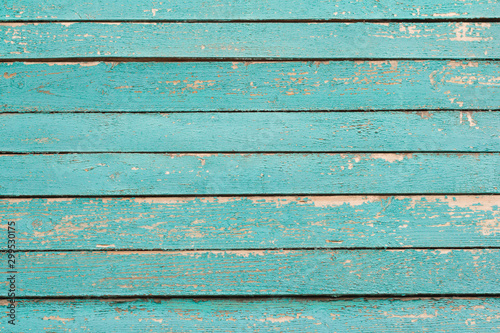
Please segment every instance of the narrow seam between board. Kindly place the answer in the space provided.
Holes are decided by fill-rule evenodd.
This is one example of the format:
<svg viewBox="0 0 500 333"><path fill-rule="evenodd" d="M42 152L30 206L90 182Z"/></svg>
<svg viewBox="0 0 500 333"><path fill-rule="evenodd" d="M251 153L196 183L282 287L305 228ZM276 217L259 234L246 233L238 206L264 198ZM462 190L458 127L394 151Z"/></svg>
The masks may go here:
<svg viewBox="0 0 500 333"><path fill-rule="evenodd" d="M5 115L36 114L117 114L168 114L190 114L199 113L203 114L218 113L273 113L277 114L286 113L322 113L326 114L335 113L404 113L431 112L498 112L500 109L494 109L489 108L485 109L466 109L462 110L458 109L405 109L383 110L374 110L370 109L364 110L289 110L285 111L269 110L232 110L210 111L79 111L81 110L60 111L0 111L0 116Z"/></svg>
<svg viewBox="0 0 500 333"><path fill-rule="evenodd" d="M0 151L0 157L3 155L18 155L22 156L29 155L58 155L81 154L91 155L102 154L128 154L147 155L176 154L196 155L199 154L213 154L236 155L246 154L259 155L265 154L288 155L299 155L314 154L321 155L344 154L371 154L375 153L396 154L405 154L412 153L421 155L422 154L452 154L456 155L489 154L499 154L500 151L494 150L490 151L466 150L456 150L451 151L445 150L440 151L420 150L400 150L396 151L376 150L365 151L347 150L321 151L280 151L269 150L263 151L213 151L209 150L205 151L192 151L185 150L181 151L28 151L24 152L14 151Z"/></svg>
<svg viewBox="0 0 500 333"><path fill-rule="evenodd" d="M397 113L406 114L426 112L437 112L441 113L450 112L478 112L482 113L495 112L499 112L500 108L498 109L384 109L378 110L374 109L356 110L285 110L281 111L271 110L230 110L198 111L158 111L154 110L134 111L66 111L62 110L58 111L0 111L0 116L5 115L19 115L23 114L38 115L61 114L96 114L119 115L123 114L144 115L157 115L201 113L209 114L212 113L266 113L286 114L307 113L320 114L353 113L355 114L360 113Z"/></svg>
<svg viewBox="0 0 500 333"><path fill-rule="evenodd" d="M192 195L149 195L140 194L136 195L99 195L91 196L87 195L77 196L72 195L64 196L57 196L59 198L71 199L82 198L92 199L97 198L113 199L120 198L147 198L154 197L159 198L163 197L168 198L176 197L193 198L202 198L225 197L234 196L238 197L245 196L263 198L281 196L293 197L294 196L304 196L305 195L292 194L261 194L239 195L230 195L224 194L214 195L210 194L200 195L196 194ZM460 197L464 197L478 195L482 194L466 193L444 193L440 194L424 193L419 193L401 194L397 193L389 194L374 194L370 193L350 194L331 194L327 193L313 194L304 194L307 196L329 197L362 196L409 196L413 197L422 196L444 196L451 195ZM51 199L56 196L41 196L23 196L23 198L40 199ZM0 198L6 199L13 198L8 196L0 196ZM491 196L500 196L500 194L487 194Z"/></svg>
<svg viewBox="0 0 500 333"><path fill-rule="evenodd" d="M247 24L276 23L276 24L297 23L449 23L458 23L462 22L471 23L496 23L500 22L500 16L497 17L451 18L417 17L407 18L363 18L355 19L343 18L320 19L316 18L296 19L225 19L221 18L207 19L126 19L120 18L98 19L94 20L90 19L52 19L43 20L35 18L33 19L14 19L10 20L3 18L0 19L0 23L7 23L46 24L69 23L94 23L98 24L115 23L181 23L190 24L194 23L213 24L234 24L238 23Z"/></svg>
<svg viewBox="0 0 500 333"><path fill-rule="evenodd" d="M500 245L498 246L487 246L453 247L368 247L330 247L281 247L267 248L263 247L247 248L226 248L174 249L164 249L160 248L154 249L137 249L125 248L119 249L111 248L89 249L55 249L27 250L17 249L12 251L3 249L0 249L0 253L64 253L68 252L79 253L93 253L97 252L101 253L114 252L140 252L144 253L153 252L163 252L167 254L170 252L187 252L185 253L220 251L224 252L239 251L246 251L250 252L258 250L269 251L296 251L313 252L317 251L321 252L338 251L371 251L376 252L389 251L426 250L430 251L445 250L451 250L455 251L464 250L500 250Z"/></svg>
<svg viewBox="0 0 500 333"><path fill-rule="evenodd" d="M87 195L75 195L71 194L61 195L46 195L42 194L20 195L0 195L0 199L53 199L58 198L62 199L77 198L90 198L88 199L111 198L207 198L220 197L224 198L229 197L280 197L289 196L308 197L312 196L319 197L334 197L375 196L410 196L414 197L419 196L496 196L500 195L500 192L474 192L462 193L436 192L421 193L423 192L411 193L404 192L398 193L382 193L378 192L368 193L363 193L247 193L225 194L150 194L146 195L142 194L121 194L117 195L109 194L103 195L99 194Z"/></svg>
<svg viewBox="0 0 500 333"><path fill-rule="evenodd" d="M495 62L500 60L500 56L495 58L463 57L408 58L368 57L350 58L306 57L302 58L292 57L205 57L202 58L198 57L113 57L104 56L100 57L75 57L53 58L30 57L22 58L0 58L0 63L24 62L25 63L43 63L66 62L120 62L124 63L131 62L139 62L148 63L146 62L177 63L184 62L188 63L193 62L243 62L247 61L258 62L274 62L278 63L287 62L313 62L318 61L341 62L372 61L453 61L474 61Z"/></svg>
<svg viewBox="0 0 500 333"><path fill-rule="evenodd" d="M353 294L349 295L343 294L287 294L265 295L259 294L251 295L245 294L223 295L131 295L115 295L93 296L80 295L62 296L49 295L45 296L16 296L16 300L76 300L80 299L83 300L118 299L122 300L139 299L163 299L167 300L174 299L224 300L235 299L250 299L254 300L265 299L288 299L292 298L301 299L322 299L335 301L336 300L352 300L361 298L378 300L381 299L411 299L416 297L421 298L428 298L433 299L440 298L463 298L467 299L486 298L500 298L500 293L465 294L461 293L442 293L438 294L418 293L403 293L399 294L395 293L393 294ZM10 299L2 295L0 300Z"/></svg>
<svg viewBox="0 0 500 333"><path fill-rule="evenodd" d="M97 152L67 152L63 151L47 152L0 152L0 157L12 155L51 155L86 154L90 155L103 154L124 154L147 155L165 155L178 154L195 157L200 154L209 154L207 153L230 155L270 155L307 155L311 154L322 155L364 154L371 154L375 152L373 150L367 151L362 150L358 151L347 150L335 151L193 151L195 152L183 150L184 151L156 151L150 152L146 151L130 152L115 152L111 151ZM487 151L483 152L477 151L431 151L400 150L396 151L382 151L389 154L412 153L423 155L472 155L481 154L488 155L499 154L499 151Z"/></svg>

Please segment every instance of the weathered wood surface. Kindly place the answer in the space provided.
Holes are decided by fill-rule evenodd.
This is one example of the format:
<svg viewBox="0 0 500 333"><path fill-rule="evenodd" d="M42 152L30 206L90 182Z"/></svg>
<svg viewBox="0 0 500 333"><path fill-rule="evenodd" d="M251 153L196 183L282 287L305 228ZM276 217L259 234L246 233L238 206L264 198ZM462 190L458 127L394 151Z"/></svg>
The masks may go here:
<svg viewBox="0 0 500 333"><path fill-rule="evenodd" d="M94 1L50 0L26 1L4 0L0 12L0 21L23 20L45 21L64 20L108 20L112 21L133 20L270 20L319 20L342 19L413 19L411 20L496 18L500 17L500 6L497 0L476 0L464 1L442 0L438 2L430 0L422 0L407 2L403 2L395 0L334 1L322 0L318 1L302 0L290 0L285 3L275 0L232 0L206 1L202 0L182 1L166 0L159 2L153 2L144 0Z"/></svg>
<svg viewBox="0 0 500 333"><path fill-rule="evenodd" d="M91 23L68 22L64 23L0 23L0 30L3 40L0 59L75 58L143 57L194 58L314 59L344 59L348 58L395 59L407 58L418 59L441 58L456 59L498 59L500 55L500 44L494 40L500 35L500 23L445 22L441 23L418 23L414 22L392 23L199 23Z"/></svg>
<svg viewBox="0 0 500 333"><path fill-rule="evenodd" d="M354 196L342 197L270 197L130 198L0 199L0 229L7 229L7 221L16 222L17 238L16 246L18 250L49 250L144 249L148 250L211 249L326 248L357 248L456 247L500 247L500 196L480 196L368 197Z"/></svg>
<svg viewBox="0 0 500 333"><path fill-rule="evenodd" d="M179 251L163 252L159 251L55 252L17 252L16 259L18 297L85 296L108 296L161 295L165 296L246 295L430 295L456 294L471 295L477 294L492 295L500 293L500 279L498 272L500 261L500 249L465 250L461 249L400 250L295 250ZM7 295L8 281L0 282L0 290L3 295ZM2 252L0 257L5 263L7 254ZM6 268L2 268L1 272L5 275Z"/></svg>
<svg viewBox="0 0 500 333"><path fill-rule="evenodd" d="M80 114L0 114L0 151L7 152L218 152L293 152L310 151L325 152L360 151L386 152L397 151L451 151L474 152L500 151L500 112L461 112L443 111L439 112L319 112L289 113L285 112L265 113L188 113L162 114L157 113L129 114L102 114L96 113Z"/></svg>
<svg viewBox="0 0 500 333"><path fill-rule="evenodd" d="M500 331L500 194L500 104L500 3L496 0L444 1L355 0L310 1L240 0L147 2L143 0L90 1L46 0L24 2L5 0L0 7L0 207L0 229L6 231L8 222L16 221L16 296L23 298L17 310L18 326L10 326L2 310L0 331L93 332L152 332L247 331L325 332ZM9 281L0 280L0 307L5 310ZM0 258L5 263L9 254L3 249ZM0 275L7 276L5 264Z"/></svg>
<svg viewBox="0 0 500 333"><path fill-rule="evenodd" d="M393 110L474 109L479 110L500 109L500 87L499 83L500 62L465 62L437 61L369 61L311 62L307 63L299 62L245 62L115 63L90 62L84 63L0 63L0 109L4 111L136 111L140 112L157 111L218 111L231 110L246 111L273 110Z"/></svg>
<svg viewBox="0 0 500 333"><path fill-rule="evenodd" d="M332 299L324 298L302 299L285 298L281 299L238 298L234 299L157 299L47 300L25 300L19 301L18 325L14 328L6 325L7 319L3 310L0 321L0 328L12 332L27 332L31 330L38 332L210 332L359 332L365 333L370 332L482 332L489 333L500 329L500 298L455 298ZM5 301L0 301L0 306L6 306Z"/></svg>
<svg viewBox="0 0 500 333"><path fill-rule="evenodd" d="M448 154L421 153L395 154L298 154L156 154L105 153L97 154L0 155L0 196L39 196L146 195L190 195L223 194L233 195L258 194L374 194L419 193L490 194L499 193L499 177L500 153Z"/></svg>

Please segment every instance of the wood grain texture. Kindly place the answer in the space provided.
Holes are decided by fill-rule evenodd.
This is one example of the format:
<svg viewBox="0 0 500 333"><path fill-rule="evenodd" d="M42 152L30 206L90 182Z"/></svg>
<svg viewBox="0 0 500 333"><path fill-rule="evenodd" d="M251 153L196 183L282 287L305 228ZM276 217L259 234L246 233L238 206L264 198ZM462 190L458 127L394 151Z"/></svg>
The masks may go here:
<svg viewBox="0 0 500 333"><path fill-rule="evenodd" d="M0 195L4 196L141 195L272 194L372 194L421 193L490 194L499 193L499 175L500 155L496 153L452 154L430 154L426 153L406 154L237 154L155 154L106 153L100 154L24 155L0 155Z"/></svg>
<svg viewBox="0 0 500 333"><path fill-rule="evenodd" d="M462 62L436 61L364 61L316 62L246 62L114 63L91 62L83 63L0 63L0 110L13 112L80 111L219 111L339 110L392 110L475 109L479 110L500 109L500 62Z"/></svg>
<svg viewBox="0 0 500 333"><path fill-rule="evenodd" d="M498 112L443 112L350 112L328 113L324 112L292 113L281 112L271 113L187 113L165 114L152 113L136 114L0 114L0 151L7 152L221 152L237 151L242 152L290 152L313 151L322 152L369 151L378 152L425 151L500 152L500 117Z"/></svg>
<svg viewBox="0 0 500 333"><path fill-rule="evenodd" d="M285 6L282 2L275 0L221 0L208 2L201 0L182 1L166 0L159 2L154 2L143 0L126 0L112 1L108 0L94 1L47 0L27 1L4 0L0 12L0 21L23 20L50 21L55 20L108 20L112 21L131 20L298 20L359 19L418 19L496 18L500 17L500 6L496 0L476 0L464 1L442 0L438 2L430 0L417 0L409 2L402 2L395 0L332 1L288 0Z"/></svg>
<svg viewBox="0 0 500 333"><path fill-rule="evenodd" d="M8 222L16 221L15 270L18 326L7 325L6 311L9 280L0 280L0 331L181 332L218 331L231 332L325 332L500 331L500 194L500 42L500 3L496 0L439 1L421 0L404 3L399 0L291 0L285 3L272 0L161 1L109 0L71 2L67 0L5 1L0 8L0 229L6 231ZM8 252L3 249L0 260L7 263ZM6 267L0 267L0 276L11 274Z"/></svg>
<svg viewBox="0 0 500 333"><path fill-rule="evenodd" d="M436 250L281 250L197 251L163 252L159 251L125 252L118 251L96 252L17 252L16 263L18 271L17 288L19 297L86 296L108 296L161 295L165 296L248 295L409 295L477 294L492 295L500 293L500 287L498 271L500 263L500 249L466 250ZM3 295L7 295L8 281L0 282L0 290ZM2 252L0 257L5 263L7 254ZM2 268L2 275L7 270Z"/></svg>
<svg viewBox="0 0 500 333"><path fill-rule="evenodd" d="M320 298L308 299L261 299L257 298L233 299L132 299L74 300L19 300L18 326L14 330L6 325L7 319L3 310L0 321L0 328L12 332L27 332L31 330L38 332L201 332L322 332L326 333L339 332L450 332L483 332L488 333L499 329L500 305L499 298L445 298L335 299ZM0 306L5 307L5 301L0 301Z"/></svg>
<svg viewBox="0 0 500 333"><path fill-rule="evenodd" d="M7 221L16 222L17 237L16 246L17 250L48 250L143 249L147 250L212 249L325 248L366 248L449 247L461 248L476 247L500 247L500 196L461 196L367 197L355 196L343 197L247 197L155 198L79 198L53 199L0 199L0 229L7 229Z"/></svg>
<svg viewBox="0 0 500 333"><path fill-rule="evenodd" d="M500 44L495 40L500 34L500 23L472 23L468 22L440 23L313 23L121 23L76 23L0 23L0 33L4 40L0 54L0 59L75 58L143 57L198 58L320 59L367 59L399 59L403 58L422 59L436 58L461 59L498 59L500 55Z"/></svg>

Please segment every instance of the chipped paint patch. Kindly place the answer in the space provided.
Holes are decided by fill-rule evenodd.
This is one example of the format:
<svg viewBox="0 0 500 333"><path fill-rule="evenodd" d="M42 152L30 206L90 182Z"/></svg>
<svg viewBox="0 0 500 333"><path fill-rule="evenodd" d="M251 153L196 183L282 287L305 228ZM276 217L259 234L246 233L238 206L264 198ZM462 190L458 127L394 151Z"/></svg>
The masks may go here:
<svg viewBox="0 0 500 333"><path fill-rule="evenodd" d="M336 207L344 205L348 205L352 207L362 206L369 203L383 200L387 198L386 196L315 196L311 197L308 197L306 203L312 203L316 207ZM301 204L301 201L297 202Z"/></svg>
<svg viewBox="0 0 500 333"><path fill-rule="evenodd" d="M9 79L14 77L18 74L16 73L14 73L10 74L6 72L5 72L3 76L5 79Z"/></svg>
<svg viewBox="0 0 500 333"><path fill-rule="evenodd" d="M465 69L466 68L475 68L479 67L479 63L474 61L457 61L453 60L447 62L447 66L453 69L461 68Z"/></svg>
<svg viewBox="0 0 500 333"><path fill-rule="evenodd" d="M483 30L491 27L491 24L487 23L477 23L473 24L469 23L455 23L456 28L454 29L455 37L449 39L455 41L464 41L468 42L479 41L489 41L493 39L493 37L485 37L477 36L477 34Z"/></svg>
<svg viewBox="0 0 500 333"><path fill-rule="evenodd" d="M373 159L381 159L386 161L390 163L393 163L397 161L403 161L406 157L406 159L410 159L413 158L413 154L410 153L406 154L389 154L373 153L375 154L370 154L370 158Z"/></svg>
<svg viewBox="0 0 500 333"><path fill-rule="evenodd" d="M473 112L471 111L464 111L460 112L460 124L464 123L463 122L463 114L465 114L469 123L470 128L471 127L474 127L478 124L474 121L473 116Z"/></svg>
<svg viewBox="0 0 500 333"><path fill-rule="evenodd" d="M481 227L481 233L486 236L491 236L491 235L495 236L500 233L500 218L497 218L493 219L485 219L479 222L477 226Z"/></svg>
<svg viewBox="0 0 500 333"><path fill-rule="evenodd" d="M290 316L283 316L279 317L269 317L264 320L269 321L273 323L280 323L289 322L295 319L294 317Z"/></svg>
<svg viewBox="0 0 500 333"><path fill-rule="evenodd" d="M461 16L461 14L454 12L451 12L447 13L435 13L431 15L434 17L450 17Z"/></svg>
<svg viewBox="0 0 500 333"><path fill-rule="evenodd" d="M4 23L0 23L0 26L12 27L16 27L28 25L30 23L10 23L2 22Z"/></svg>
<svg viewBox="0 0 500 333"><path fill-rule="evenodd" d="M404 319L402 318L417 319L427 319L434 318L438 316L438 309L437 311L436 309L434 314L429 314L426 312L416 315L412 314L404 315L396 315L392 313L384 312L384 314L388 317L393 318L397 318Z"/></svg>
<svg viewBox="0 0 500 333"><path fill-rule="evenodd" d="M64 323L65 324L66 322L73 321L76 319L74 318L62 318L58 316L45 316L44 315L43 320L51 320L60 321Z"/></svg>
<svg viewBox="0 0 500 333"><path fill-rule="evenodd" d="M495 214L498 214L500 209L500 196L450 196L448 197L439 197L439 201L445 202L452 207L457 207L470 209L474 211L491 211Z"/></svg>

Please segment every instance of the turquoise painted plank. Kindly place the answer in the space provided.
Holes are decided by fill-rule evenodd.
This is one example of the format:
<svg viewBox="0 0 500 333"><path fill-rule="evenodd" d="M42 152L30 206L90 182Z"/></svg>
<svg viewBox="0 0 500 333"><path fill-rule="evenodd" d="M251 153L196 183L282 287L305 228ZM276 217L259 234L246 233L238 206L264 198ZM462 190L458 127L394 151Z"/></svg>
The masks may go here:
<svg viewBox="0 0 500 333"><path fill-rule="evenodd" d="M185 113L167 114L151 113L135 114L62 114L0 114L0 151L7 152L226 152L232 151L245 152L285 152L320 151L324 152L361 151L385 152L390 151L454 151L473 152L500 151L500 114L496 112L344 112L332 113L320 112L288 113L284 112L270 113Z"/></svg>
<svg viewBox="0 0 500 333"><path fill-rule="evenodd" d="M159 2L154 2L143 0L125 0L113 1L107 0L95 1L41 0L20 2L15 0L5 0L0 8L0 21L23 20L50 21L55 20L108 20L112 21L129 20L283 20L304 19L317 20L340 19L419 19L496 18L500 17L500 5L497 0L476 0L464 1L442 0L438 2L430 0L416 0L409 2L403 2L395 0L362 0L335 1L323 0L318 1L304 0L290 0L285 3L275 0L230 0L206 1L202 0L182 1L166 0Z"/></svg>
<svg viewBox="0 0 500 333"><path fill-rule="evenodd" d="M500 34L500 23L472 23L468 22L444 23L312 23L112 23L77 23L0 23L0 33L4 41L0 50L0 59L74 58L147 57L188 58L206 58L317 59L344 59L348 58L397 59L403 58L422 59L431 58L474 59L498 59L500 55L500 43L496 40Z"/></svg>
<svg viewBox="0 0 500 333"><path fill-rule="evenodd" d="M246 298L226 299L145 299L29 300L19 301L16 327L7 324L9 319L3 309L0 321L0 329L12 332L147 332L318 332L330 333L335 332L402 332L483 332L488 333L500 330L500 300L496 298L455 298L443 298L339 299L316 298L302 299L287 298L273 299ZM5 309L6 301L1 299L0 306Z"/></svg>
<svg viewBox="0 0 500 333"><path fill-rule="evenodd" d="M500 293L499 273L500 261L500 249L465 250L461 249L409 250L279 250L199 251L163 251L51 252L16 252L17 297L44 297L63 296L67 297L102 296L147 296L268 295L412 295L477 294L492 295ZM1 295L7 295L8 281L4 280L0 284ZM1 252L0 259L7 263L7 253ZM0 271L5 277L6 271L5 265Z"/></svg>
<svg viewBox="0 0 500 333"><path fill-rule="evenodd" d="M0 196L27 196L153 195L260 194L331 194L456 193L499 193L499 176L500 154L429 154L425 153L407 154L175 154L153 154L106 153L98 154L0 155Z"/></svg>
<svg viewBox="0 0 500 333"><path fill-rule="evenodd" d="M356 196L312 196L308 197L225 197L177 198L173 197L137 198L110 198L0 199L0 229L7 229L7 221L15 221L17 233L16 244L17 250L48 250L143 249L148 250L215 249L318 248L379 248L436 247L462 248L473 247L500 247L500 196L417 196L410 197Z"/></svg>
<svg viewBox="0 0 500 333"><path fill-rule="evenodd" d="M0 63L0 110L13 112L32 111L136 111L140 112L157 111L212 111L237 110L241 111L264 110L280 111L285 110L395 110L408 109L421 110L444 109L500 109L500 89L499 80L500 62L463 62L437 61L369 61L363 62L347 61L319 63L287 62L245 62L113 63L92 62L82 63Z"/></svg>

